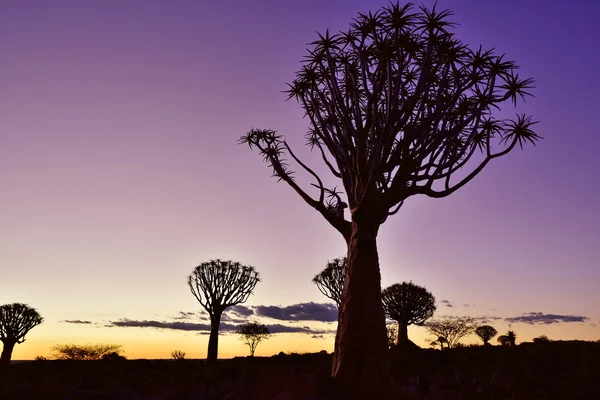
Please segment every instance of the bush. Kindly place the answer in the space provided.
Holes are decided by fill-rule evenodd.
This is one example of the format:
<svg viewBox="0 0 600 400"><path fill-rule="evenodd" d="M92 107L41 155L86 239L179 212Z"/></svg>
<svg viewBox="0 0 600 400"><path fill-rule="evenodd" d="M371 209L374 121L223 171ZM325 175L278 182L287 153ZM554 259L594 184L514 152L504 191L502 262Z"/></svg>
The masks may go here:
<svg viewBox="0 0 600 400"><path fill-rule="evenodd" d="M51 348L54 358L61 360L99 360L104 358L105 356L114 358L114 354L119 355L122 345L106 344L91 344L83 345L67 344L65 345L57 345Z"/></svg>
<svg viewBox="0 0 600 400"><path fill-rule="evenodd" d="M176 360L184 360L185 358L186 353L182 351L178 350L176 350L171 353L171 357Z"/></svg>

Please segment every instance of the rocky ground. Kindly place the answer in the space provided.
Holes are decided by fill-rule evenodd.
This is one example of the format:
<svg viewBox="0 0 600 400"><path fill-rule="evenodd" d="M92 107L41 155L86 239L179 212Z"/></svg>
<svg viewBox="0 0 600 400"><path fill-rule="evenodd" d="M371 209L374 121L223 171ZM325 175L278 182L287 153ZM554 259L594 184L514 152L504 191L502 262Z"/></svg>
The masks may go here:
<svg viewBox="0 0 600 400"><path fill-rule="evenodd" d="M53 399L78 400L83 399L196 400L324 400L344 398L334 387L329 375L332 355L321 354L281 355L265 358L238 358L220 361L216 369L208 369L201 360L142 360L83 362L39 361L14 365L0 376L0 399ZM402 352L393 352L392 371L401 398L438 400L445 399L587 399L600 400L600 342L569 341L535 345L529 342L510 348L494 346L467 347L443 351L427 349L414 349Z"/></svg>

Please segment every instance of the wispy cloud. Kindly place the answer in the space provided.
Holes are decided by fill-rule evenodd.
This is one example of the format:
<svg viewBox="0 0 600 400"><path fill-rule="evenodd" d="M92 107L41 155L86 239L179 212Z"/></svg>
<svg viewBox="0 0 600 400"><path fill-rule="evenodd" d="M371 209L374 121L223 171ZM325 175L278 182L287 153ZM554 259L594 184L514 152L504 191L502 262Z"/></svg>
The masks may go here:
<svg viewBox="0 0 600 400"><path fill-rule="evenodd" d="M439 302L443 304L447 307L454 307L452 303L448 300L442 300Z"/></svg>
<svg viewBox="0 0 600 400"><path fill-rule="evenodd" d="M477 322L483 324L488 324L492 322L493 321L502 320L503 318L496 316L480 316L476 317L471 317Z"/></svg>
<svg viewBox="0 0 600 400"><path fill-rule="evenodd" d="M92 324L92 322L87 320L63 320L62 322L73 324Z"/></svg>
<svg viewBox="0 0 600 400"><path fill-rule="evenodd" d="M529 312L517 317L513 317L505 318L505 321L512 323L517 322L525 323L533 325L534 324L546 324L579 322L584 322L590 319L584 316L568 315L551 314L547 314L540 312Z"/></svg>

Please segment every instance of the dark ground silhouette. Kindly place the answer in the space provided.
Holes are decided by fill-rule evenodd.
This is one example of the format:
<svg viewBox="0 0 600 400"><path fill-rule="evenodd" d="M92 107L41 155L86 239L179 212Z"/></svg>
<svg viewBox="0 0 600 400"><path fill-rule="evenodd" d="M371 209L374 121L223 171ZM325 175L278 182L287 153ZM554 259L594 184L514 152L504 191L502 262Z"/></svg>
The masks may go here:
<svg viewBox="0 0 600 400"><path fill-rule="evenodd" d="M335 387L330 377L332 355L323 352L318 354L288 355L220 360L216 368L208 368L203 360L177 360L87 361L80 362L42 361L12 365L7 374L0 377L0 398L4 400L21 399L171 399L235 400L240 399L275 400L299 399L345 399L342 392ZM557 341L542 344L524 343L514 347L486 346L457 348L443 351L417 348L406 350L401 354L392 351L392 375L399 393L405 399L598 399L600 395L600 342Z"/></svg>

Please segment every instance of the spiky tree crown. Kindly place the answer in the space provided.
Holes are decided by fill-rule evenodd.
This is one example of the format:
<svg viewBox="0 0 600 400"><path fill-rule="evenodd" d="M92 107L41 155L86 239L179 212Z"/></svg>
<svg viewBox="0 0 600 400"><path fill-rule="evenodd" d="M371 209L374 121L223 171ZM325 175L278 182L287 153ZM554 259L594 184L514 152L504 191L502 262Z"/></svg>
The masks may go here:
<svg viewBox="0 0 600 400"><path fill-rule="evenodd" d="M238 262L215 259L203 263L196 267L192 273L188 277L187 283L192 293L210 315L229 307L245 302L253 291L257 283L260 281L259 274L254 267L242 264Z"/></svg>
<svg viewBox="0 0 600 400"><path fill-rule="evenodd" d="M319 39L312 43L302 67L289 86L288 95L299 102L310 122L307 138L308 145L319 152L331 173L342 181L351 211L357 210L369 193L376 197L377 213L382 222L397 211L408 197L419 194L435 197L447 196L466 184L492 160L510 152L517 144L521 147L527 142L534 143L541 137L531 129L536 122L528 115L518 113L514 119L503 119L493 114L507 101L515 106L529 94L534 79L519 77L517 65L491 50L471 49L453 35L452 11L421 7L416 13L411 3L401 6L397 2L374 13L358 14L347 32L319 34ZM286 182L309 204L316 209L345 236L348 232L348 226L338 211L343 202L337 188L327 188L318 174L297 157L281 135L270 129L252 129L240 140L261 153L277 178ZM313 177L319 194L314 199L294 181L294 172L288 163L289 156ZM462 179L452 179L456 172L466 166L470 166L466 174L461 173Z"/></svg>
<svg viewBox="0 0 600 400"><path fill-rule="evenodd" d="M25 340L25 335L34 327L42 323L43 319L35 309L26 304L18 303L13 303L0 306L0 341L9 341L17 343L23 343Z"/></svg>
<svg viewBox="0 0 600 400"><path fill-rule="evenodd" d="M385 311L388 318L405 323L408 325L414 324L419 325L423 324L426 320L432 317L436 309L435 302L435 297L423 287L416 285L411 281L400 284L395 284L383 290L382 295L382 299Z"/></svg>
<svg viewBox="0 0 600 400"><path fill-rule="evenodd" d="M347 264L347 260L346 256L341 258L338 258L328 261L326 268L324 269L313 278L313 283L315 283L322 294L334 301L339 310L341 306L342 295Z"/></svg>

